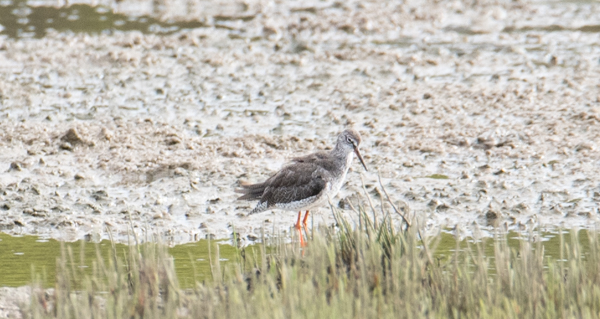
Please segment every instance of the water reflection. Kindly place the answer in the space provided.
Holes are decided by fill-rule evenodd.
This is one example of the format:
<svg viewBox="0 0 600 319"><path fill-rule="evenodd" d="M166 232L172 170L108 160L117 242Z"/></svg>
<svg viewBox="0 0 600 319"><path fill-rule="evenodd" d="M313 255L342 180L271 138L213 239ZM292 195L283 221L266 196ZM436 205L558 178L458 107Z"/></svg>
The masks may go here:
<svg viewBox="0 0 600 319"><path fill-rule="evenodd" d="M49 31L53 30L61 32L67 31L91 33L110 33L116 30L123 31L131 31L136 30L144 33L167 34L183 29L188 29L202 27L202 23L197 21L181 22L168 21L164 22L148 16L136 17L113 13L112 9L101 6L93 6L82 4L75 4L67 7L29 6L27 1L19 1L1 0L0 5L0 33L13 38L41 38Z"/></svg>

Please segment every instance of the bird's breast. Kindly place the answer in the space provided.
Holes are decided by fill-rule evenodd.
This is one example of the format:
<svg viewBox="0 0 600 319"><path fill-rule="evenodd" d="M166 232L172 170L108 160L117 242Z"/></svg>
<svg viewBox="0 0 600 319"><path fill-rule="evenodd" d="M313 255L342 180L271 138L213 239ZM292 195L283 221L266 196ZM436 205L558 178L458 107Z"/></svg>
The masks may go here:
<svg viewBox="0 0 600 319"><path fill-rule="evenodd" d="M352 162L352 160L354 155L355 154L351 153L347 156L346 160L345 165L342 167L340 172L336 179L330 184L331 190L331 197L335 196L338 193L342 186L344 182L349 168Z"/></svg>

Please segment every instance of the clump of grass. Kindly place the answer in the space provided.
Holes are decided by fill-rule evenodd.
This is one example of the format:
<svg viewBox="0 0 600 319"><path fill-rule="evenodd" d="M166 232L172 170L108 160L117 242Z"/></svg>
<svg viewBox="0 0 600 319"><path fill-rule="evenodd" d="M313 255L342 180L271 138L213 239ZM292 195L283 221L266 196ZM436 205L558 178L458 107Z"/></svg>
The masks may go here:
<svg viewBox="0 0 600 319"><path fill-rule="evenodd" d="M92 265L92 273L86 272L83 246L78 259L74 254L71 247L61 246L62 256L58 258L55 285L53 289L45 290L34 285L30 309L23 309L23 318L132 318L153 317L175 313L176 307L180 304L179 297L182 292L178 285L172 260L169 256L165 245L147 243L142 245L133 244L128 246L128 251L118 252L113 244L111 258L105 259L98 247L96 259Z"/></svg>
<svg viewBox="0 0 600 319"><path fill-rule="evenodd" d="M321 228L313 230L308 247L301 251L298 245L279 238L240 250L239 260L221 269L217 248L211 257L212 279L197 283L194 289L179 289L172 261L163 245L149 243L129 246L129 252L122 257L115 249L111 258L105 261L99 253L91 276L77 268L78 261L68 248L59 260L56 286L51 290L35 289L29 306L23 308L23 317L30 318L291 318L297 317L318 318L479 318L483 317L500 318L597 317L600 311L600 242L597 237L591 233L584 258L575 232L569 242L561 241L561 260L553 260L545 256L543 247L539 242L523 241L518 249L509 248L505 237L496 238L493 256L486 256L481 244L473 244L472 249L457 251L451 258L442 260L433 255L435 238L421 239L418 228L405 219L401 225L393 224L391 214L403 214L389 201L390 211L380 215L380 220L365 210L369 205L357 205L358 224L353 226L337 209L331 208L338 224L335 229Z"/></svg>

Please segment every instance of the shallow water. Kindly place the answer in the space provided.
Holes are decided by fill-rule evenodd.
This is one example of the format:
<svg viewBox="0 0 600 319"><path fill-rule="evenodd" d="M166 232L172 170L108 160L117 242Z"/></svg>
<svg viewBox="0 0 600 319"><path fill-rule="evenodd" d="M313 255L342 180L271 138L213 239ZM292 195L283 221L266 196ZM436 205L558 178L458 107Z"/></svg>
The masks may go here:
<svg viewBox="0 0 600 319"><path fill-rule="evenodd" d="M50 288L54 283L57 264L57 260L61 255L61 242L53 239L49 239L32 236L12 236L0 233L0 286L15 287L26 285L32 282L37 276L43 285ZM211 277L209 249L209 242L212 246L212 259L216 256L216 245L218 245L221 265L225 266L230 260L238 258L239 254L233 246L221 244L217 241L200 240L196 242L179 245L169 248L168 252L173 258L178 279L183 287L193 287L196 280L201 281ZM78 263L74 266L86 268L86 273L91 274L92 263L97 259L97 248L106 262L111 254L111 242L104 240L97 243L81 241L64 243L65 252L70 248L75 260L79 261L83 248L84 261L83 265ZM117 253L121 258L129 252L125 244L116 244Z"/></svg>
<svg viewBox="0 0 600 319"><path fill-rule="evenodd" d="M140 31L147 34L171 34L180 30L212 26L226 28L233 28L226 24L208 23L203 16L194 16L188 13L187 19L181 18L186 15L180 13L178 19L158 19L168 8L153 2L149 7L139 10L126 10L128 14L117 12L111 5L79 3L68 5L58 5L53 1L3 0L0 3L0 19L2 27L0 33L13 38L41 38L48 32L80 32L92 34L97 33L110 34L115 31ZM533 23L525 24L521 26L510 25L498 30L503 33L554 32L568 31L596 33L600 32L600 26L590 19L590 23L573 26L556 21L552 24L537 25ZM580 10L584 10L595 7L596 1L548 1L531 3L543 7L549 7L560 10L571 5ZM414 37L402 37L392 40L374 40L372 44L407 47L418 42ZM481 34L482 30L472 26L451 24L444 29L470 36ZM215 21L222 21L238 20L249 21L255 18L254 13L240 17L221 15L213 16ZM445 46L449 43L430 43L432 48L440 45ZM306 12L315 11L314 8ZM487 32L484 27L483 33ZM243 7L248 5L237 5Z"/></svg>
<svg viewBox="0 0 600 319"><path fill-rule="evenodd" d="M49 32L82 32L92 34L97 33L110 34L115 31L139 31L149 34L170 34L185 29L202 27L204 23L196 21L185 22L181 21L161 21L149 16L133 16L116 13L108 6L93 6L86 4L75 4L68 6L61 6L57 7L48 5L38 6L30 5L31 1L21 0L2 0L0 4L0 22L3 28L0 33L13 38L41 38Z"/></svg>
<svg viewBox="0 0 600 319"><path fill-rule="evenodd" d="M51 287L54 283L56 268L56 260L61 254L61 243L52 239L43 239L33 236L27 236L15 237L0 233L0 287L17 287L29 284L33 281L32 273L36 277L41 279L41 283L47 287ZM209 240L201 240L197 242L178 245L167 249L174 261L175 271L181 286L187 288L193 288L196 281L210 278L211 274L209 259ZM473 243L481 243L486 257L493 258L494 254L494 239L488 237L475 241L471 238L459 239L450 231L443 231L436 242L434 256L443 259L453 255L457 251L468 251L469 247L474 248ZM518 249L522 241L542 241L545 256L554 259L560 259L560 241L559 232L549 232L537 233L532 236L511 232L506 235L508 246L514 249ZM71 249L75 260L79 260L83 248L84 261L83 266L91 275L91 266L93 261L97 260L96 253L99 248L104 259L108 258L111 251L111 245L109 241L104 240L96 244L83 241L64 244L65 249ZM239 252L233 247L226 244L218 244L220 241L212 241L212 255L215 259L216 244L219 246L219 254L222 267L227 267L228 261L239 259ZM585 255L589 246L587 231L580 231L578 235L582 254ZM116 244L117 252L121 257L128 252L128 248L122 244ZM571 234L569 231L562 231L565 243L570 243ZM75 267L83 267L78 262Z"/></svg>

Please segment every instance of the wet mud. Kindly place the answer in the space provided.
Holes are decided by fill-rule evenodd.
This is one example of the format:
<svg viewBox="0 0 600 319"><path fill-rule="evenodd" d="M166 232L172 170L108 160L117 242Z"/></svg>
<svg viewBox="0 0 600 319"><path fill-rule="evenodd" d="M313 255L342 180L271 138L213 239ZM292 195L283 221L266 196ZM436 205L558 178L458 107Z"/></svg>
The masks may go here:
<svg viewBox="0 0 600 319"><path fill-rule="evenodd" d="M378 176L398 207L410 206L410 212L431 235L446 227L487 235L496 225L515 230L550 227L594 227L598 224L600 104L600 51L598 32L600 5L592 2L524 2L408 1L401 3L352 1L278 2L249 1L236 3L203 2L184 10L179 2L140 12L163 20L202 21L202 27L161 35L137 31L101 33L47 31L44 37L33 39L0 37L0 231L10 234L47 236L61 240L106 239L110 230L118 241L126 242L128 232L159 234L172 245L207 238L230 238L234 232L248 243L270 234L287 234L294 221L295 213L276 211L247 216L253 203L236 201L235 189L239 181L260 182L295 156L332 147L338 132L351 125L363 135L361 150L370 172L355 163L346 185L332 203L354 219L349 203L356 205L364 187L373 197L375 211L381 219ZM328 207L315 211L311 226L334 224ZM124 1L112 6L117 14L130 14L140 1Z"/></svg>

